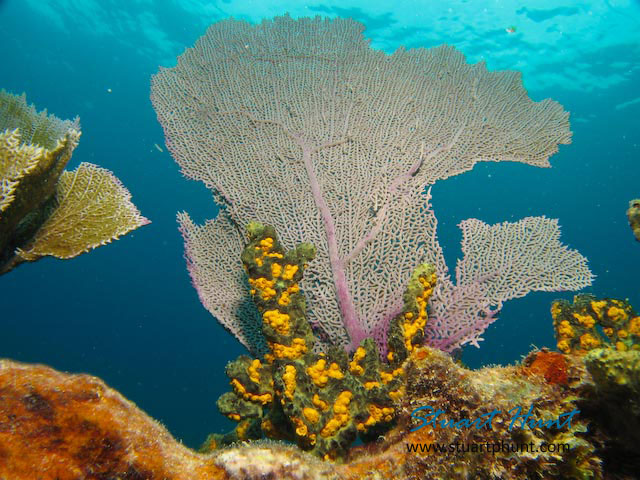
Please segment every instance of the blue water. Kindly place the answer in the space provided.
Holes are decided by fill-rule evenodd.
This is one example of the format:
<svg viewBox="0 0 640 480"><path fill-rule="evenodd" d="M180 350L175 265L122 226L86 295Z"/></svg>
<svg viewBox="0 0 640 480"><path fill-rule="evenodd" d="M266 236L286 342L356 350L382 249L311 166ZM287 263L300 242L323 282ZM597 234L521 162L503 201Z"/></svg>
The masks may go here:
<svg viewBox="0 0 640 480"><path fill-rule="evenodd" d="M183 178L169 153L158 151L153 144L164 146L163 134L149 100L149 78L160 66L174 66L176 56L193 44L211 22L230 16L255 21L288 11L294 16L319 14L349 16L363 22L374 47L391 51L401 45L430 47L445 42L459 47L473 63L484 58L490 68L522 70L524 82L534 100L553 97L572 113L573 143L551 158L553 169L538 169L517 164L478 164L471 172L437 183L432 191L440 238L451 269L459 253L460 234L456 224L471 216L493 223L541 214L561 220L563 242L585 254L597 278L589 293L629 299L640 310L640 244L634 241L625 216L628 200L640 196L640 3L613 0L588 2L537 1L532 8L515 1L488 2L398 2L390 9L386 2L334 1L321 3L178 0L137 1L131 0L0 0L0 86L14 93L26 92L28 100L62 118L81 117L83 135L69 167L86 160L112 170L132 193L135 204L153 223L107 246L69 261L43 260L19 268L0 278L0 357L51 365L60 370L96 374L165 424L177 438L196 447L209 432L222 431L232 425L217 413L214 401L228 388L223 365L244 350L200 305L185 268L182 241L174 218L177 211L187 210L198 223L217 214L209 192L202 184ZM498 321L487 330L481 349L467 348L463 359L473 366L517 361L533 345L555 347L548 305L555 298L572 298L570 293L534 293L506 304Z"/></svg>

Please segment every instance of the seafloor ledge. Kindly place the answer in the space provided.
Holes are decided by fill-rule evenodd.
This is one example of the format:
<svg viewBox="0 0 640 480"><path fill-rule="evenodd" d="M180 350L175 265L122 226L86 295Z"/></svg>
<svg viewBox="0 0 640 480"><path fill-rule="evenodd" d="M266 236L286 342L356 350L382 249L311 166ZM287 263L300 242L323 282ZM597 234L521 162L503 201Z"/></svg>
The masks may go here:
<svg viewBox="0 0 640 480"><path fill-rule="evenodd" d="M618 352L602 348L581 357L543 351L532 352L519 366L485 368L474 372L458 366L446 355L432 349L420 349L406 362L407 388L397 426L373 444L353 448L343 464L321 461L295 447L274 442L257 442L231 447L208 454L194 452L175 440L166 429L96 377L61 373L47 366L22 364L8 360L0 361L0 478L15 480L65 480L88 479L153 480L247 479L466 478L610 478L605 465L613 465L606 447L616 434L621 442L630 440L638 421L621 403L611 399L637 394L638 352ZM456 418L474 418L493 409L505 411L515 405L532 405L537 415L547 418L578 405L583 413L574 420L570 429L507 429L507 422L496 416L491 429L434 429L427 427L410 433L416 423L409 413L421 405L438 405ZM459 442L479 443L488 441L559 442L570 443L571 451L565 454L544 454L431 453L425 454L407 453L407 444L426 444ZM624 453L626 460L616 460L616 478L634 478L628 472L639 457L631 451ZM628 431L608 433L604 424L626 416Z"/></svg>

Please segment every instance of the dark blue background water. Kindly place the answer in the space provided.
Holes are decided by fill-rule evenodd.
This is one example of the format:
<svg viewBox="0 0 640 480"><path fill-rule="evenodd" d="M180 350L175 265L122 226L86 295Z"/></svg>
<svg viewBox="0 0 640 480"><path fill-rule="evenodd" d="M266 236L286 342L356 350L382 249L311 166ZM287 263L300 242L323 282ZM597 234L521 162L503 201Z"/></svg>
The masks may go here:
<svg viewBox="0 0 640 480"><path fill-rule="evenodd" d="M26 92L28 100L62 118L81 117L83 135L69 167L87 160L114 171L132 193L134 202L153 223L107 246L69 261L44 260L24 266L0 278L0 357L48 364L60 370L96 374L167 426L176 437L196 447L209 432L225 430L230 424L216 412L215 401L228 388L223 366L244 350L201 306L187 274L174 214L186 209L198 223L215 216L216 209L204 185L184 179L169 154L159 152L153 144L164 146L163 135L149 100L149 80L160 64L168 66L203 33L205 24L226 15L227 2L209 3L206 17L180 7L180 2L88 1L85 15L92 15L91 6L101 5L102 24L112 27L103 32L82 27L82 17L74 23L56 21L57 11L82 2L0 0L0 42L3 52L0 68L0 86L14 93ZM492 223L538 214L560 219L563 231L562 241L586 255L597 278L590 293L629 299L640 309L640 245L634 241L625 217L628 200L640 196L639 102L617 110L614 106L639 96L638 45L595 51L582 59L591 74L607 74L613 59L632 64L625 78L609 88L530 88L534 101L552 96L572 112L573 145L565 146L551 159L553 169L540 169L514 164L479 164L471 172L438 183L433 189L434 205L440 224L439 237L451 268L460 252L458 222L471 216ZM463 358L472 366L516 361L534 345L554 347L549 305L555 297L571 298L572 294L534 293L506 304L500 318L487 332L481 349L468 348ZM363 21L371 38L393 20L383 14L370 15L360 8L317 7L308 13L342 13ZM411 46L430 46L451 41L447 32L426 24L434 32L425 43L407 42ZM519 12L536 23L569 13L549 10L547 16L537 12ZM535 84L536 75L553 74L556 66L525 73L525 84ZM525 67L536 51L522 51L512 57ZM402 24L396 24L397 42L402 43ZM490 64L498 50L484 54ZM571 65L563 65L565 75L571 75ZM492 34L505 34L501 25ZM470 45L465 54L477 54Z"/></svg>

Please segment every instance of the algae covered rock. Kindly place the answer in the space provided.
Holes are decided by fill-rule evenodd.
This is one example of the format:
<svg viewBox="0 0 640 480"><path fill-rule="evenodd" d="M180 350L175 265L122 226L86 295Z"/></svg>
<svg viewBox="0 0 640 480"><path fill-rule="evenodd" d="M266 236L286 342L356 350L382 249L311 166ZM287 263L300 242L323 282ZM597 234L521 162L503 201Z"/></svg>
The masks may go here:
<svg viewBox="0 0 640 480"><path fill-rule="evenodd" d="M605 434L606 441L602 442L602 456L610 467L622 472L640 472L640 453L637 448L640 443L640 350L618 351L608 347L590 351L584 358L585 367L591 376L593 384L586 392L583 407L585 414L591 418L594 427Z"/></svg>
<svg viewBox="0 0 640 480"><path fill-rule="evenodd" d="M6 273L24 261L34 261L46 255L64 259L71 258L112 241L120 236L149 222L130 201L130 193L110 171L88 163L83 163L74 171L63 171L80 139L79 121L62 120L44 111L39 113L26 103L26 96L14 96L2 90L0 94L0 274Z"/></svg>
<svg viewBox="0 0 640 480"><path fill-rule="evenodd" d="M613 392L625 391L629 393L629 396L640 400L640 351L621 352L608 349L599 349L591 352L586 356L585 361L586 366L596 384L602 391Z"/></svg>

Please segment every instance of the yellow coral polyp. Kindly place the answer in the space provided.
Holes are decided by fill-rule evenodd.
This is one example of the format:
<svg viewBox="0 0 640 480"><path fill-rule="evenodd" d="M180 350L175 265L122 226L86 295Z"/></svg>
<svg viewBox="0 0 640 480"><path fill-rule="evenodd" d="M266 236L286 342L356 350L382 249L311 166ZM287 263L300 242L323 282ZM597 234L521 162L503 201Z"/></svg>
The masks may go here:
<svg viewBox="0 0 640 480"><path fill-rule="evenodd" d="M280 264L276 263L272 263L271 268L271 272L273 277L275 278L279 277L282 272L282 267Z"/></svg>
<svg viewBox="0 0 640 480"><path fill-rule="evenodd" d="M564 320L562 321L561 321L557 328L557 332L559 337L564 338L570 338L574 337L575 333L569 321L565 320Z"/></svg>
<svg viewBox="0 0 640 480"><path fill-rule="evenodd" d="M551 310L551 314L553 319L555 320L560 314L562 310L559 304L554 302L552 305Z"/></svg>
<svg viewBox="0 0 640 480"><path fill-rule="evenodd" d="M605 327L604 329L603 327L603 332L604 332L606 336L611 337L614 335L614 329L610 327Z"/></svg>
<svg viewBox="0 0 640 480"><path fill-rule="evenodd" d="M412 341L413 338L418 332L423 330L426 324L426 314L424 315L420 315L416 321L414 322L407 321L403 322L403 336L404 334L405 347L408 352L411 352L414 348Z"/></svg>
<svg viewBox="0 0 640 480"><path fill-rule="evenodd" d="M626 330L622 329L617 332L618 337L624 339L628 338L628 333Z"/></svg>
<svg viewBox="0 0 640 480"><path fill-rule="evenodd" d="M340 369L339 365L337 363L333 362L329 367L327 371L327 375L332 378L339 379L343 379L344 375Z"/></svg>
<svg viewBox="0 0 640 480"><path fill-rule="evenodd" d="M282 292L282 293L278 301L279 304L285 306L290 304L291 300L291 295L296 293L299 292L299 288L297 284L292 284L294 285L289 286L286 291Z"/></svg>
<svg viewBox="0 0 640 480"><path fill-rule="evenodd" d="M616 350L621 351L627 351L628 349L627 345L624 343L620 341L619 341L617 342L616 343Z"/></svg>
<svg viewBox="0 0 640 480"><path fill-rule="evenodd" d="M602 312L605 307L606 307L607 303L604 299L600 301L591 301L590 305L596 314L599 319L602 319Z"/></svg>
<svg viewBox="0 0 640 480"><path fill-rule="evenodd" d="M320 414L319 413L316 409L308 407L303 408L303 414L306 419L310 422L312 423L316 423L318 422L320 418Z"/></svg>
<svg viewBox="0 0 640 480"><path fill-rule="evenodd" d="M246 420L240 423L239 423L235 430L237 435L238 439L242 440L246 440L247 438L246 434L248 429L251 424L250 420Z"/></svg>
<svg viewBox="0 0 640 480"><path fill-rule="evenodd" d="M636 316L630 320L628 327L630 333L634 335L640 335L640 316Z"/></svg>
<svg viewBox="0 0 640 480"><path fill-rule="evenodd" d="M348 423L349 419L349 405L353 394L348 391L343 391L338 396L333 407L333 416L326 424L321 431L320 435L326 438L335 435L337 431Z"/></svg>
<svg viewBox="0 0 640 480"><path fill-rule="evenodd" d="M307 368L307 373L315 384L320 387L325 387L329 379L329 378L342 379L344 375L338 364L334 362L326 369L326 360L322 357L314 364Z"/></svg>
<svg viewBox="0 0 640 480"><path fill-rule="evenodd" d="M288 365L285 367L285 371L282 375L282 378L285 385L285 389L284 393L289 399L293 399L293 396L295 392L296 386L296 368L292 365Z"/></svg>
<svg viewBox="0 0 640 480"><path fill-rule="evenodd" d="M350 372L355 375L360 375L364 374L364 368L358 363L366 357L366 351L363 347L358 347L354 353L352 360L349 365Z"/></svg>
<svg viewBox="0 0 640 480"><path fill-rule="evenodd" d="M315 384L319 386L324 386L328 380L328 376L324 381L324 384L322 384L322 374L326 365L326 361L323 357L314 364L307 368L306 372Z"/></svg>
<svg viewBox="0 0 640 480"><path fill-rule="evenodd" d="M249 283L259 291L261 296L264 300L268 300L272 298L276 295L276 291L273 287L275 283L275 280L270 280L263 277L260 277L256 279L249 279Z"/></svg>
<svg viewBox="0 0 640 480"><path fill-rule="evenodd" d="M262 366L262 365L259 359L254 359L249 367L248 366L247 372L249 375L250 380L257 384L261 383L260 382L260 375L259 370Z"/></svg>
<svg viewBox="0 0 640 480"><path fill-rule="evenodd" d="M298 270L299 269L298 265L285 264L284 268L284 272L282 275L282 279L285 280L292 280L295 274Z"/></svg>
<svg viewBox="0 0 640 480"><path fill-rule="evenodd" d="M274 242L274 238L267 237L259 242L258 246L256 246L254 250L261 251L261 256L255 257L255 261L258 266L262 266L264 262L263 260L265 257L269 257L282 259L283 257L282 253L274 252L270 253L270 251L273 246ZM272 267L273 270L273 264Z"/></svg>
<svg viewBox="0 0 640 480"><path fill-rule="evenodd" d="M232 379L230 382L236 393L241 396L246 400L265 405L271 402L273 398L272 393L257 394L253 394L250 392L248 392L244 385L243 385L236 379Z"/></svg>
<svg viewBox="0 0 640 480"><path fill-rule="evenodd" d="M278 304L285 306L289 305L291 301L290 296L288 291L284 291L278 300Z"/></svg>
<svg viewBox="0 0 640 480"><path fill-rule="evenodd" d="M282 313L277 310L273 309L274 310L268 310L263 313L263 320L277 332L283 335L288 335L290 328L290 317L288 314Z"/></svg>
<svg viewBox="0 0 640 480"><path fill-rule="evenodd" d="M567 354L571 352L571 350L570 345L568 341L563 339L557 342L557 348L562 352Z"/></svg>
<svg viewBox="0 0 640 480"><path fill-rule="evenodd" d="M326 402L320 398L318 394L314 394L313 398L312 399L312 403L318 408L323 411L324 411L328 410L329 406L330 406L328 402Z"/></svg>
<svg viewBox="0 0 640 480"><path fill-rule="evenodd" d="M573 317L582 325L587 328L592 328L595 324L595 319L589 315L582 315L578 313L572 313Z"/></svg>
<svg viewBox="0 0 640 480"><path fill-rule="evenodd" d="M384 384L388 384L390 382L396 377L402 375L405 371L400 367L390 372L381 371L380 374L381 379Z"/></svg>
<svg viewBox="0 0 640 480"><path fill-rule="evenodd" d="M303 437L306 437L308 433L308 429L307 427L302 420L296 417L292 417L292 422L296 428L295 431L296 435Z"/></svg>
<svg viewBox="0 0 640 480"><path fill-rule="evenodd" d="M424 277L419 277L419 281L423 286L428 287L434 287L437 280L437 276L436 273L432 273L428 278Z"/></svg>
<svg viewBox="0 0 640 480"><path fill-rule="evenodd" d="M628 315L625 311L624 309L615 306L611 306L607 311L607 314L610 319L615 322L622 322L627 320L628 319ZM620 304L619 301L618 304Z"/></svg>
<svg viewBox="0 0 640 480"><path fill-rule="evenodd" d="M400 387L400 388L394 391L390 391L388 395L393 401L397 401L404 396L405 390L404 392L404 387Z"/></svg>
<svg viewBox="0 0 640 480"><path fill-rule="evenodd" d="M268 342L269 347L273 353L276 358L281 359L285 358L289 359L294 360L300 357L307 352L308 348L304 339L302 338L294 338L292 342L291 346L282 345L278 343Z"/></svg>
<svg viewBox="0 0 640 480"><path fill-rule="evenodd" d="M371 382L366 382L365 381L364 386L366 390L371 390L371 389L376 387L380 387L380 383L376 381L369 381Z"/></svg>
<svg viewBox="0 0 640 480"><path fill-rule="evenodd" d="M240 421L241 417L239 414L235 413L232 413L225 415L232 420L236 421Z"/></svg>
<svg viewBox="0 0 640 480"><path fill-rule="evenodd" d="M269 300L275 296L277 292L272 288L266 288L260 292L261 297L265 300Z"/></svg>
<svg viewBox="0 0 640 480"><path fill-rule="evenodd" d="M596 348L600 346L600 341L590 333L584 333L580 338L580 345L582 349L586 350L590 350Z"/></svg>
<svg viewBox="0 0 640 480"><path fill-rule="evenodd" d="M406 312L404 315L404 321L402 325L405 347L408 352L414 351L414 346L412 340L417 333L424 330L427 319L427 306L428 300L432 294L436 279L436 275L432 274L429 278L421 277L418 279L423 288L422 292L416 297L416 301L418 308L417 318L414 319L414 312Z"/></svg>
<svg viewBox="0 0 640 480"><path fill-rule="evenodd" d="M258 250L261 250L265 252L267 252L272 248L274 243L274 239L270 237L267 237L259 241L258 247L254 247Z"/></svg>
<svg viewBox="0 0 640 480"><path fill-rule="evenodd" d="M369 427L378 423L382 421L388 422L392 420L393 418L394 409L390 407L379 407L373 404L368 405L368 409L370 416L364 423L365 427Z"/></svg>

